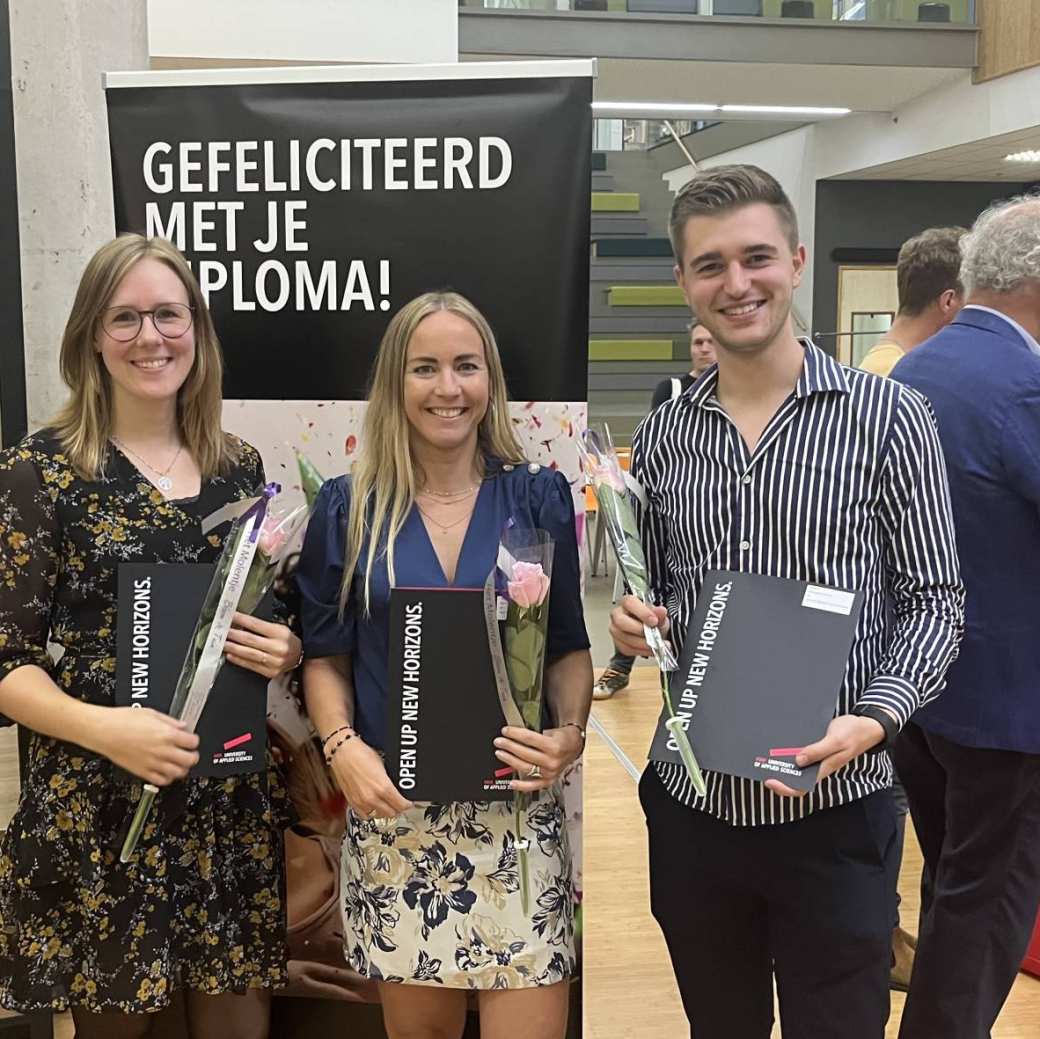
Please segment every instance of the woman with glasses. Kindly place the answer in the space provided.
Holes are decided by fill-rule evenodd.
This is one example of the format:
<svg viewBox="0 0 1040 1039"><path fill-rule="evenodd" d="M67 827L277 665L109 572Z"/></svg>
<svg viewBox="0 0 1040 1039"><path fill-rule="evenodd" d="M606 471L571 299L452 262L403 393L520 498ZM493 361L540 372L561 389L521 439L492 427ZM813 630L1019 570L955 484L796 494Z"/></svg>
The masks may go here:
<svg viewBox="0 0 1040 1039"><path fill-rule="evenodd" d="M227 524L204 536L199 521L229 503L254 493L265 477L255 449L220 430L222 356L209 314L185 259L167 242L128 234L102 247L86 266L63 337L59 365L71 396L52 424L0 455L0 720L24 725L28 735L20 803L0 845L0 1006L26 1011L72 1009L79 1039L141 1037L176 989L183 989L192 1037L266 1036L270 989L286 978L281 833L287 819L285 790L274 770L220 780L186 777L198 758L198 739L178 722L149 709L114 706L117 573L121 562L215 562ZM237 615L226 648L227 660L270 678L298 663L301 643L285 626ZM118 863L121 829L142 780L169 789L129 864Z"/></svg>

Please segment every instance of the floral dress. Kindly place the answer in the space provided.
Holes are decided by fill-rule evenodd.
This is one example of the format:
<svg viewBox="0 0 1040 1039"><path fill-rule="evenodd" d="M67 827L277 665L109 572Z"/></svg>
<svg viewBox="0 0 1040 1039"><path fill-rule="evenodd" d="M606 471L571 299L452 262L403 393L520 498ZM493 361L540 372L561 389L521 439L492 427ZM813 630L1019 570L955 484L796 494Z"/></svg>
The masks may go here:
<svg viewBox="0 0 1040 1039"><path fill-rule="evenodd" d="M530 798L518 834L512 801L418 804L395 819L363 819L349 813L341 860L345 951L349 964L364 976L379 981L474 989L522 988L554 984L574 973L574 887L561 793L555 786ZM341 619L338 602L343 566L350 488L346 477L326 482L316 502L297 570L306 656L351 655L355 696L354 726L368 745L381 749L385 735L390 586L385 557L381 552L373 563L370 614L355 609L365 568L364 555L357 565L347 610ZM510 518L522 528L545 528L555 541L547 648L548 659L589 646L582 610L572 496L566 478L546 467L493 465L482 484L460 552L454 583L459 587L481 587L495 565L501 532ZM401 586L432 587L448 585L418 512L413 509L395 542L396 579ZM520 839L527 840L531 895L527 913L523 911L517 848Z"/></svg>
<svg viewBox="0 0 1040 1039"><path fill-rule="evenodd" d="M161 791L134 860L123 866L118 860L124 824L140 786L108 760L78 746L28 731L20 803L0 845L0 1006L26 1011L82 1006L93 1011L145 1012L161 1009L178 986L212 994L285 984L285 912L282 831L290 817L284 785L275 770L225 779L190 778ZM0 454L0 678L21 665L38 664L67 694L93 705L112 706L114 694L117 571L120 562L214 562L227 526L203 537L199 521L224 505L254 492L264 477L256 450L238 441L240 459L229 475L205 481L198 498L168 502L119 451L110 448L104 477L85 482L73 470L53 435L44 430Z"/></svg>

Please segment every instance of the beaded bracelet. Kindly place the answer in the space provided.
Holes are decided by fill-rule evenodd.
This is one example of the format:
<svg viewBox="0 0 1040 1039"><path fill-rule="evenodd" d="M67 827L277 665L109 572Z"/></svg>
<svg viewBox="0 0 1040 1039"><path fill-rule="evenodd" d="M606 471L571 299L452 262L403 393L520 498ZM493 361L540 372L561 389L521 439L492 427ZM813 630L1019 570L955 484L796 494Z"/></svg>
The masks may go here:
<svg viewBox="0 0 1040 1039"><path fill-rule="evenodd" d="M326 765L331 767L335 753L348 741L356 735L353 731L351 731L337 742L333 748L325 756Z"/></svg>
<svg viewBox="0 0 1040 1039"><path fill-rule="evenodd" d="M329 742L339 733L345 731L349 731L353 732L352 726L348 725L344 725L334 730L324 738L321 740L321 744L323 751Z"/></svg>

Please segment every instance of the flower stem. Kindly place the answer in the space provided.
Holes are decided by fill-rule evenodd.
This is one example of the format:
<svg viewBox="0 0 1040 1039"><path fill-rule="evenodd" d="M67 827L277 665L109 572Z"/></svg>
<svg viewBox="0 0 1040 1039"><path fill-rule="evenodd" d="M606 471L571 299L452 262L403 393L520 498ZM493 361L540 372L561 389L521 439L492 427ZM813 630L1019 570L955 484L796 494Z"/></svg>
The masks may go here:
<svg viewBox="0 0 1040 1039"><path fill-rule="evenodd" d="M666 726L676 743L685 768L698 797L705 797L707 792L703 776L688 739L687 733L681 719L676 717L671 699L666 672L661 671L661 680L662 692L669 716L666 722Z"/></svg>
<svg viewBox="0 0 1040 1039"><path fill-rule="evenodd" d="M526 837L522 836L522 831L526 805L526 794L519 792L514 795L514 823L516 831L516 844L518 852L518 868L522 910L525 916L529 916L530 889L528 852L528 842Z"/></svg>

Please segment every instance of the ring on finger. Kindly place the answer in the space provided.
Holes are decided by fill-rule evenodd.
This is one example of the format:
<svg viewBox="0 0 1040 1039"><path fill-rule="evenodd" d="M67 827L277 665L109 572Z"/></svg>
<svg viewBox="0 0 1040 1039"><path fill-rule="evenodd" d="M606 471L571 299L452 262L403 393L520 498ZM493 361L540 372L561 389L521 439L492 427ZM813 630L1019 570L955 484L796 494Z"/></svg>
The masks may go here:
<svg viewBox="0 0 1040 1039"><path fill-rule="evenodd" d="M526 778L531 779L541 778L541 773L540 766L536 764L533 764L527 774Z"/></svg>

